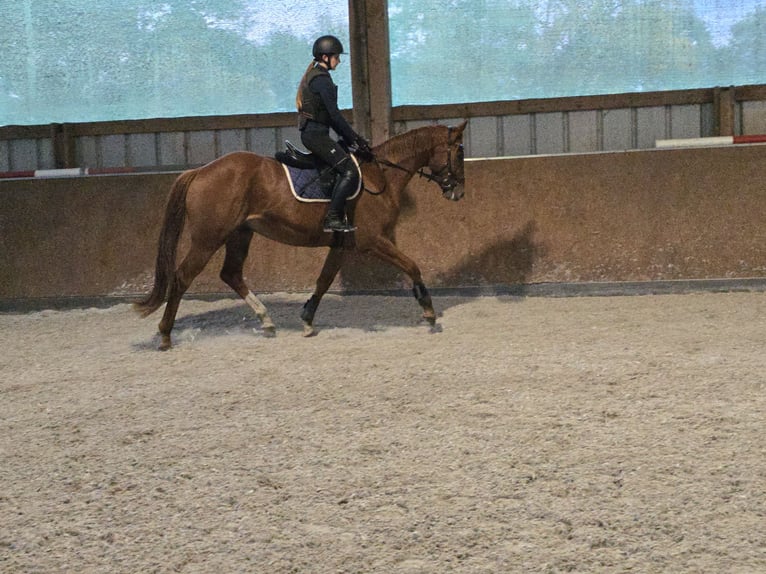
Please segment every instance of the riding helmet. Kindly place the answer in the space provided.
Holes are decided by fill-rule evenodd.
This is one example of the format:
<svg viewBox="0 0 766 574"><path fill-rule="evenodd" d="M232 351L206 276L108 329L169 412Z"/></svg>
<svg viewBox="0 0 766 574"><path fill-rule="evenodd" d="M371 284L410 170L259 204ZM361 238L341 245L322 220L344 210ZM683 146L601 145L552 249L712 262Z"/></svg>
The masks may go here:
<svg viewBox="0 0 766 574"><path fill-rule="evenodd" d="M312 52L315 59L320 60L322 55L342 54L344 51L343 45L337 37L330 35L326 35L318 38L314 43Z"/></svg>

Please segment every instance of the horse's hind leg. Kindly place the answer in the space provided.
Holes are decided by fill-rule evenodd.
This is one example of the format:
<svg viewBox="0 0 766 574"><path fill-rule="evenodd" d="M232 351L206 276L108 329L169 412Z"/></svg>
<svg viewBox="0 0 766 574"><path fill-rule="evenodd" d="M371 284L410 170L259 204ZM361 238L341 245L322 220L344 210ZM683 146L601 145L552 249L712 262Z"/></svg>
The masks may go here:
<svg viewBox="0 0 766 574"><path fill-rule="evenodd" d="M252 230L245 227L239 227L229 236L226 242L226 254L222 269L219 277L236 292L253 310L260 321L264 332L270 335L275 333L275 326L267 311L265 306L246 284L243 277L243 266L248 254L250 244L253 234Z"/></svg>
<svg viewBox="0 0 766 574"><path fill-rule="evenodd" d="M171 346L171 333L181 299L193 280L204 268L218 247L209 246L203 247L192 243L186 256L177 270L173 281L170 287L165 310L159 325L159 329L161 336L160 350L168 350Z"/></svg>
<svg viewBox="0 0 766 574"><path fill-rule="evenodd" d="M321 299L327 291L334 280L343 262L344 249L341 247L332 247L327 256L323 268L317 281L315 290L309 300L305 303L301 314L301 318L304 323L304 336L311 336L316 333L313 327L313 319Z"/></svg>

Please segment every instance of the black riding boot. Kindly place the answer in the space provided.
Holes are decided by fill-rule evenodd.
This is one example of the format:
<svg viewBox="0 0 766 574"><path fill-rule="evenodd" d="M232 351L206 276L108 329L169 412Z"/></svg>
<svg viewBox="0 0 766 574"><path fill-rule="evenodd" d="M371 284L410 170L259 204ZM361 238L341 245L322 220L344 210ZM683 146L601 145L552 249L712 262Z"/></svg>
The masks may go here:
<svg viewBox="0 0 766 574"><path fill-rule="evenodd" d="M326 197L331 197L335 184L337 175L337 172L331 168L327 167L323 169L319 169L319 182L321 193Z"/></svg>
<svg viewBox="0 0 766 574"><path fill-rule="evenodd" d="M356 229L347 222L345 215L345 207L346 199L356 191L358 184L358 176L355 166L351 165L351 170L343 171L336 182L333 191L329 209L323 223L324 231L331 232L335 231L344 232L349 232Z"/></svg>

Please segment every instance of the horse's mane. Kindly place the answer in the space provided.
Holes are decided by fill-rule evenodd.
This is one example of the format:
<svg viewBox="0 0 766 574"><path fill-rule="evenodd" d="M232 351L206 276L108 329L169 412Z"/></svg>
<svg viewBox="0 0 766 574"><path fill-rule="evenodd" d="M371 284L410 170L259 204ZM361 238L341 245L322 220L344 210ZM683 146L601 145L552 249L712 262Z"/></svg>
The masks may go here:
<svg viewBox="0 0 766 574"><path fill-rule="evenodd" d="M434 143L433 139L437 128L444 127L436 125L431 125L417 128L395 136L377 146L376 152L390 161L397 162L416 153L421 153L431 149Z"/></svg>

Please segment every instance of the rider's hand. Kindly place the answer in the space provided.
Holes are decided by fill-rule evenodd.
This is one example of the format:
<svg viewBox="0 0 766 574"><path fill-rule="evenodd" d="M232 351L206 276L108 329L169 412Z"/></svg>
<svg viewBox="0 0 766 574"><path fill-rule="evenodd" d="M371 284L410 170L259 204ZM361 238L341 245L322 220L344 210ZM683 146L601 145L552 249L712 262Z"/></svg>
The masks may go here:
<svg viewBox="0 0 766 574"><path fill-rule="evenodd" d="M358 137L355 141L356 150L356 154L362 159L366 161L374 161L374 155L370 146L368 142L362 137Z"/></svg>

